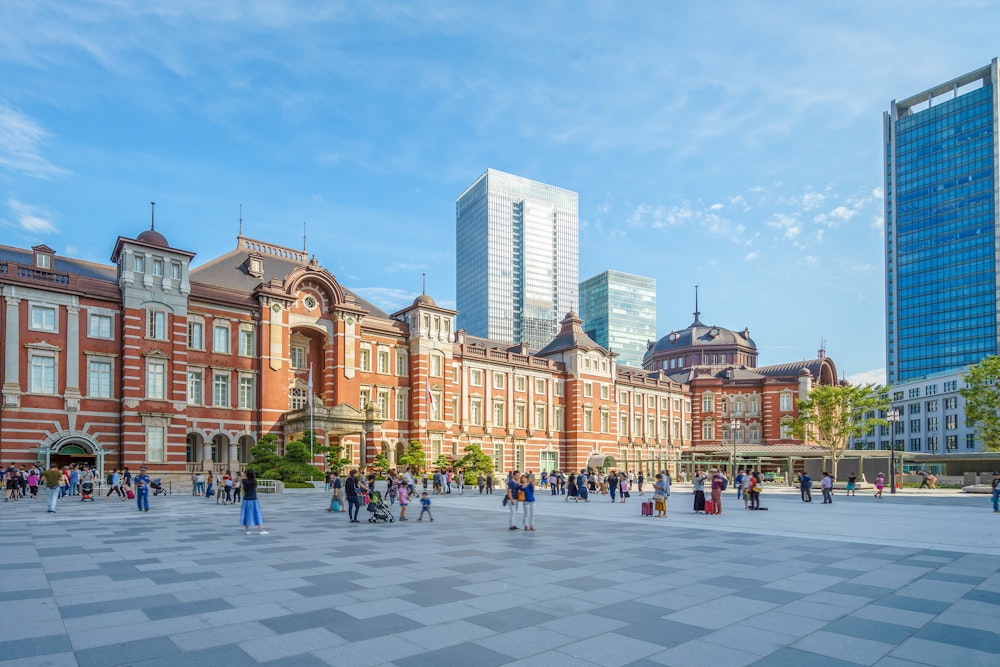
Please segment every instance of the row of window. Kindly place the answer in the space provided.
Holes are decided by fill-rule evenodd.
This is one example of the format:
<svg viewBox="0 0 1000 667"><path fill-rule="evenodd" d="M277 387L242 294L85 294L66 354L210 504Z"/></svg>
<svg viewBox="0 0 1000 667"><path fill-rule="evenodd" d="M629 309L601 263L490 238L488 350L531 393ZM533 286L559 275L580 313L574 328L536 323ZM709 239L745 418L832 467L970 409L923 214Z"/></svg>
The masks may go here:
<svg viewBox="0 0 1000 667"><path fill-rule="evenodd" d="M779 393L779 410L783 412L791 412L794 408L794 393L789 390ZM702 413L715 412L715 395L709 391L702 395ZM731 414L737 415L744 414L744 398L738 396L731 399L732 407ZM750 415L760 414L760 400L757 395L749 397L748 407ZM722 413L729 413L729 398L721 397L719 402Z"/></svg>
<svg viewBox="0 0 1000 667"><path fill-rule="evenodd" d="M162 258L152 257L148 265L151 269L152 276L164 276L165 261ZM145 273L147 266L147 257L142 254L135 254L133 257L132 268L135 273ZM179 280L181 277L181 264L178 262L170 262L169 266L171 279Z"/></svg>

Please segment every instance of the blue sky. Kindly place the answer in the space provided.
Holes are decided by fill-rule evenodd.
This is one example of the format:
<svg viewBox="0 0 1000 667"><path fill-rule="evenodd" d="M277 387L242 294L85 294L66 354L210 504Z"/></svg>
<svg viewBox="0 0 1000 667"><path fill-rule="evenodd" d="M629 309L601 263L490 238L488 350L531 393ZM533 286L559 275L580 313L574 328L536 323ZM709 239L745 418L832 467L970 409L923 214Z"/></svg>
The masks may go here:
<svg viewBox="0 0 1000 667"><path fill-rule="evenodd" d="M883 112L889 104L988 63L996 54L1000 6L986 2L429 2L79 1L26 0L0 3L0 243L23 246L44 242L62 254L107 262L117 235L135 235L149 224L149 201L157 201L157 227L175 246L197 251L196 264L233 249L241 203L246 235L297 247L306 222L309 250L346 285L391 312L412 300L426 271L429 291L441 304L454 305L454 199L489 166L574 190L580 197L580 278L613 268L658 279L658 335L689 325L697 283L703 321L739 330L748 325L764 365L814 357L822 337L843 376L884 382L884 334L881 149Z"/></svg>

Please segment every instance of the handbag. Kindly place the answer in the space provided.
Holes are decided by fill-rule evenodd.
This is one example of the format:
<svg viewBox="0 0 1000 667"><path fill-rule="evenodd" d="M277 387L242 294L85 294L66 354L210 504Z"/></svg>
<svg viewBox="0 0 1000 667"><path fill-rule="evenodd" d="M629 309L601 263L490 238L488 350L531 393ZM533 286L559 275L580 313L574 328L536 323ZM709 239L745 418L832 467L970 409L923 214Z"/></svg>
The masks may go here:
<svg viewBox="0 0 1000 667"><path fill-rule="evenodd" d="M520 501L524 501L525 499L525 495L523 491L519 491L517 495L517 500Z"/></svg>
<svg viewBox="0 0 1000 667"><path fill-rule="evenodd" d="M506 494L503 498L502 502L502 506L507 506L508 504L509 499L507 495Z"/></svg>
<svg viewBox="0 0 1000 667"><path fill-rule="evenodd" d="M763 488L760 484L758 484L754 486L752 490L757 493L758 493L762 492Z"/></svg>
<svg viewBox="0 0 1000 667"><path fill-rule="evenodd" d="M653 495L653 500L656 501L662 501L666 498L663 494L658 491Z"/></svg>

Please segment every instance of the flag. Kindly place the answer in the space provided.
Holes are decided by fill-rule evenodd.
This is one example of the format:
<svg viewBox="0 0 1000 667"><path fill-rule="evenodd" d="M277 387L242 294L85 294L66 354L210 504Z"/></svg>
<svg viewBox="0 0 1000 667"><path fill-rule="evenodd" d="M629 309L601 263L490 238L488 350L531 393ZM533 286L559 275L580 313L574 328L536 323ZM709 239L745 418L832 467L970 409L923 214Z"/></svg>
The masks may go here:
<svg viewBox="0 0 1000 667"><path fill-rule="evenodd" d="M436 410L436 404L432 393L429 384L426 387L426 394L428 402L430 409L429 416L435 414Z"/></svg>
<svg viewBox="0 0 1000 667"><path fill-rule="evenodd" d="M308 386L308 405L311 412L313 408L313 377L312 364L311 362L309 367Z"/></svg>

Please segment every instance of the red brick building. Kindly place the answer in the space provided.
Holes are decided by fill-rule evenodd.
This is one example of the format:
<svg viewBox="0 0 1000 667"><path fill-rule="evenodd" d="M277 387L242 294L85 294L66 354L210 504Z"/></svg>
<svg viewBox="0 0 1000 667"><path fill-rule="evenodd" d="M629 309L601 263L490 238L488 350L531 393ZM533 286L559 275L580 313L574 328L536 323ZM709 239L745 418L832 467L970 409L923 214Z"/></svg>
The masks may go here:
<svg viewBox="0 0 1000 667"><path fill-rule="evenodd" d="M589 465L651 470L670 466L690 447L725 442L729 423L763 443L789 442L781 427L795 414L794 401L815 382L836 382L836 369L828 358L757 369L756 348L748 334L695 323L651 346L642 369L617 366L614 356L584 334L580 318L569 312L557 337L540 351L474 337L453 329L456 311L440 307L426 294L391 316L347 289L305 252L239 236L235 250L192 268L193 253L172 246L152 228L133 238L118 237L108 266L59 256L44 244L28 250L0 245L0 270L3 400L0 410L0 462L94 462L101 468L145 465L159 475L180 475L207 468L238 468L248 462L252 445L269 432L285 444L312 426L322 442L339 443L354 463L362 467L382 452L394 464L411 440L423 442L428 459L461 457L472 443L494 458L497 470L577 469Z"/></svg>

